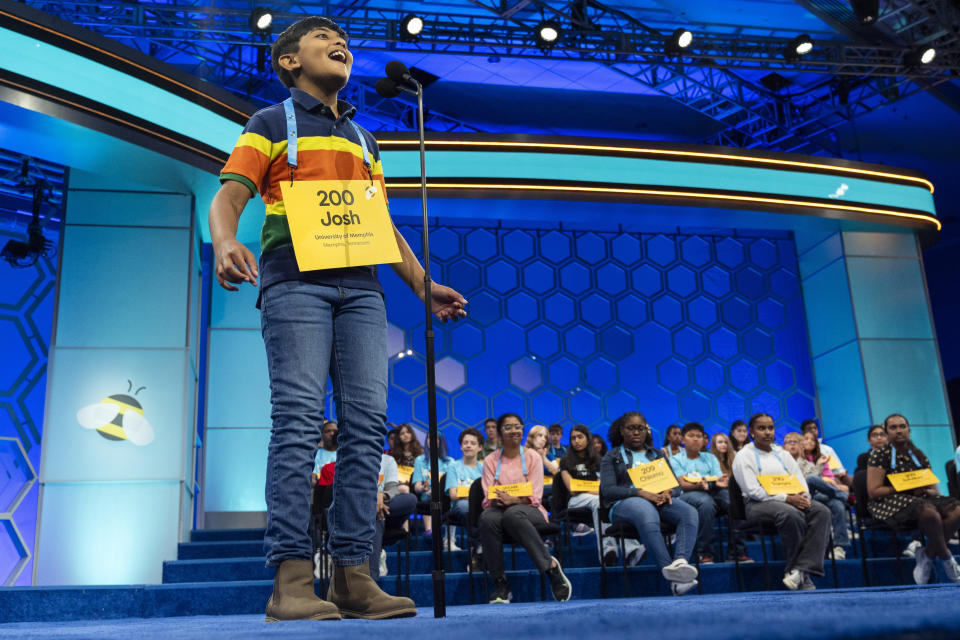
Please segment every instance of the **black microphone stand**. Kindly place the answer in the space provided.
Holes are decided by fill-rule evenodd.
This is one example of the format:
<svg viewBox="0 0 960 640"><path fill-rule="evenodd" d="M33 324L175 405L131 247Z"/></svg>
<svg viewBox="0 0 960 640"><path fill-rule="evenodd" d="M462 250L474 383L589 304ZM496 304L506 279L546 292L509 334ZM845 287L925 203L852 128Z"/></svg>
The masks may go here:
<svg viewBox="0 0 960 640"><path fill-rule="evenodd" d="M442 618L446 616L445 595L445 575L443 567L442 518L442 489L439 482L439 450L436 403L435 361L432 303L432 285L430 270L429 230L427 212L427 188L426 184L423 86L409 75L405 75L404 81L416 88L412 89L400 82L395 82L395 89L416 96L418 121L422 211L422 236L424 272L424 297L426 313L425 338L426 352L426 372L428 412L428 438L430 454L430 476L431 493L430 510L432 521L433 570L432 574L434 613L435 618Z"/></svg>

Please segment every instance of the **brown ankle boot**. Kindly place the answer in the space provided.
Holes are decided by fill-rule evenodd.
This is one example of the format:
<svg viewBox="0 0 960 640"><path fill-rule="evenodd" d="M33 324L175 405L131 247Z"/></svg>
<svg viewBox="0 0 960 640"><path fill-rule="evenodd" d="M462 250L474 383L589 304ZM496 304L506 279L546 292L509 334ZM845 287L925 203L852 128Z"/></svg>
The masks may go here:
<svg viewBox="0 0 960 640"><path fill-rule="evenodd" d="M347 618L378 619L416 616L416 604L409 598L391 596L383 592L370 575L368 564L351 566L335 566L326 598L338 607L342 617Z"/></svg>
<svg viewBox="0 0 960 640"><path fill-rule="evenodd" d="M276 569L273 592L266 606L266 622L275 622L281 620L317 620L340 619L338 607L316 596L314 588L313 563L309 560L292 560L284 560Z"/></svg>

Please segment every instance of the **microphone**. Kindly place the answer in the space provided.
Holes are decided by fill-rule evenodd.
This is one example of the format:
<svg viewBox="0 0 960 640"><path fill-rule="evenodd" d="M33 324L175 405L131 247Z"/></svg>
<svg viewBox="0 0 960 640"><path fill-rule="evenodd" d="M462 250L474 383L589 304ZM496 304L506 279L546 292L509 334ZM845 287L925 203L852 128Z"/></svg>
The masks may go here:
<svg viewBox="0 0 960 640"><path fill-rule="evenodd" d="M409 69L401 61L394 60L387 63L385 67L385 72L387 77L394 81L397 85L401 85L405 84L414 89L419 89L419 83L410 73Z"/></svg>
<svg viewBox="0 0 960 640"><path fill-rule="evenodd" d="M377 93L384 98L394 98L399 95L401 91L396 82L387 77L378 79L375 88Z"/></svg>

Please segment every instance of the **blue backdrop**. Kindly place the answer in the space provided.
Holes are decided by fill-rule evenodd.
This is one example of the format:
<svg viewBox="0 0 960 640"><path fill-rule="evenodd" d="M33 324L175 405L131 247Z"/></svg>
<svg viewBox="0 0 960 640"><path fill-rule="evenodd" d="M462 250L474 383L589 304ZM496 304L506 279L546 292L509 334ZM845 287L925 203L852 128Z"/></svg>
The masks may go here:
<svg viewBox="0 0 960 640"><path fill-rule="evenodd" d="M31 584L32 566L30 559L22 565L26 553L32 554L35 536L38 488L35 479L40 460L40 448L46 386L46 371L53 312L56 260L41 258L32 268L14 269L0 262L0 342L3 352L0 362L0 438L12 438L0 440L0 513L11 513L9 519L0 517L0 585L7 583L26 585ZM12 239L23 241L26 233L25 224L0 232L0 246ZM46 227L44 234L56 244L58 240L58 232ZM20 495L25 485L31 486L25 496Z"/></svg>
<svg viewBox="0 0 960 640"><path fill-rule="evenodd" d="M770 413L783 431L814 415L814 386L794 242L788 233L693 235L574 231L556 225L546 228L508 228L472 225L439 227L431 233L433 279L458 289L469 301L469 319L455 325L438 325L436 341L439 424L455 450L458 431L506 411L519 413L531 424L584 424L605 434L610 422L624 412L640 409L654 428L656 441L671 422L699 421L712 433L759 410ZM380 267L388 302L390 373L389 420L427 424L422 308L388 267ZM400 228L415 252L421 254L421 226L408 224Z"/></svg>

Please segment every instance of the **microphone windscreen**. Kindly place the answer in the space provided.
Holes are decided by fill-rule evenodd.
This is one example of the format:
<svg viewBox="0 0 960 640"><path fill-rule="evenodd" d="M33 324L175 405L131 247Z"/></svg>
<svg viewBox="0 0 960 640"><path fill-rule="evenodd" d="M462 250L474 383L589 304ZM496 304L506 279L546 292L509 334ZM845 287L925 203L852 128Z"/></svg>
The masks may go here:
<svg viewBox="0 0 960 640"><path fill-rule="evenodd" d="M385 72L388 77L398 83L401 83L405 81L406 77L410 75L409 70L403 63L397 60L394 60L387 63L385 68Z"/></svg>
<svg viewBox="0 0 960 640"><path fill-rule="evenodd" d="M398 84L389 78L382 78L377 81L375 88L379 95L385 98L393 98L399 95L401 92L397 85Z"/></svg>

